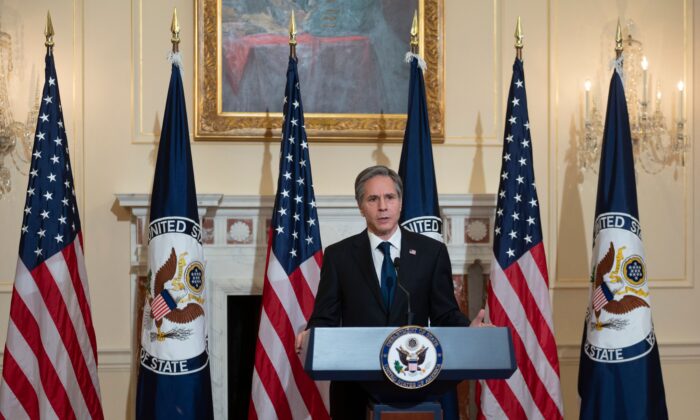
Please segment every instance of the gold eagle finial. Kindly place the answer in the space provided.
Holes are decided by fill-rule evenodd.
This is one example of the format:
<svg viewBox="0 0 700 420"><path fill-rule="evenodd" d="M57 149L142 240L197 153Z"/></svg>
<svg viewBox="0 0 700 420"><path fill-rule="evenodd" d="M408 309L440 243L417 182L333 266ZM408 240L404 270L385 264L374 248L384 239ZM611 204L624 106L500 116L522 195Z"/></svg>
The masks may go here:
<svg viewBox="0 0 700 420"><path fill-rule="evenodd" d="M178 52L179 48L180 39L179 35L180 29L177 16L177 10L178 9L174 8L173 13L171 24L171 41L173 45L172 49L174 53Z"/></svg>
<svg viewBox="0 0 700 420"><path fill-rule="evenodd" d="M47 19L44 33L46 38L45 45L45 46L50 48L54 46L53 36L55 35L52 23L51 16L49 11L47 11Z"/></svg>
<svg viewBox="0 0 700 420"><path fill-rule="evenodd" d="M296 58L296 47L297 43L296 38L297 33L295 19L295 14L292 8L289 25L289 37L290 53L290 57Z"/></svg>
<svg viewBox="0 0 700 420"><path fill-rule="evenodd" d="M622 54L624 48L623 47L622 30L619 18L618 19L616 31L616 47L615 49L617 58L619 58Z"/></svg>
<svg viewBox="0 0 700 420"><path fill-rule="evenodd" d="M521 22L521 18L522 17L518 16L514 35L516 40L515 42L516 54L518 59L522 60L523 37Z"/></svg>
<svg viewBox="0 0 700 420"><path fill-rule="evenodd" d="M415 9L410 32L411 39L410 42L410 48L412 53L418 54L419 50L419 35L418 18L417 11Z"/></svg>

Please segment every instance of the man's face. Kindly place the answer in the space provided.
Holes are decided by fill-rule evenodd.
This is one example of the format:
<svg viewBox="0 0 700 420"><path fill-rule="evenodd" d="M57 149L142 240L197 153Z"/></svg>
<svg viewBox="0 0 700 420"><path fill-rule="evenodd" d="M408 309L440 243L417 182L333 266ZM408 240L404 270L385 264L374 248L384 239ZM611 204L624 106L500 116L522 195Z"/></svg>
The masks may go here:
<svg viewBox="0 0 700 420"><path fill-rule="evenodd" d="M364 194L359 209L367 224L368 230L381 238L385 240L391 237L397 228L401 210L401 200L393 182L390 177L380 175L370 179L365 183Z"/></svg>

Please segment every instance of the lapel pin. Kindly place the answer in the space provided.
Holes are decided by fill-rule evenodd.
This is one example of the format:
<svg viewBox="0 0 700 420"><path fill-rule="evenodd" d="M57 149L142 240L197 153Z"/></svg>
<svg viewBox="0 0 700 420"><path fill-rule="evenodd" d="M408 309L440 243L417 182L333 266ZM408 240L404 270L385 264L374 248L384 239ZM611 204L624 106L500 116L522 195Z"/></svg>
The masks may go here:
<svg viewBox="0 0 700 420"><path fill-rule="evenodd" d="M414 255L416 255L416 250L414 249L409 249L409 254Z"/></svg>

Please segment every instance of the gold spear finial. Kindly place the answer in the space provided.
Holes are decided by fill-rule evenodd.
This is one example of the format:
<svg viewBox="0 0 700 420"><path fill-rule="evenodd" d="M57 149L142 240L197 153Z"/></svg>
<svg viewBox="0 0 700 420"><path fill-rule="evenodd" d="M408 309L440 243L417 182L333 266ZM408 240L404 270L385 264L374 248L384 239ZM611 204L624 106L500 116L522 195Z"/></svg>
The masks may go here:
<svg viewBox="0 0 700 420"><path fill-rule="evenodd" d="M178 21L177 14L177 10L178 9L174 8L172 20L171 25L171 41L173 45L172 49L174 53L177 53L179 49L180 37L179 38L180 27Z"/></svg>
<svg viewBox="0 0 700 420"><path fill-rule="evenodd" d="M414 14L411 27L410 34L411 38L410 43L410 48L412 53L417 54L419 51L419 42L418 23L418 19L417 10L414 10Z"/></svg>
<svg viewBox="0 0 700 420"><path fill-rule="evenodd" d="M616 45L615 52L616 50L616 55L619 59L623 51L623 47L622 30L619 18L618 19L616 33Z"/></svg>
<svg viewBox="0 0 700 420"><path fill-rule="evenodd" d="M514 35L516 40L515 43L517 58L522 60L523 37L521 21L521 17L518 16Z"/></svg>
<svg viewBox="0 0 700 420"><path fill-rule="evenodd" d="M54 31L51 18L50 13L51 12L47 11L47 20L44 33L46 38L45 45L45 46L50 48L54 46L53 36L55 35Z"/></svg>
<svg viewBox="0 0 700 420"><path fill-rule="evenodd" d="M289 34L290 56L296 59L296 47L297 43L296 39L297 29L296 31L295 14L292 8L289 26Z"/></svg>

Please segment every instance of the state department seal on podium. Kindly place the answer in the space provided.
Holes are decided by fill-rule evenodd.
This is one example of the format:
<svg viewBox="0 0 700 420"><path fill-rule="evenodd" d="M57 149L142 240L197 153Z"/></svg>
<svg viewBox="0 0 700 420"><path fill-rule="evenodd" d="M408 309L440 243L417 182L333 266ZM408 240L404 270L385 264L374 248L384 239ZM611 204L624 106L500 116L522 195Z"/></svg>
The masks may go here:
<svg viewBox="0 0 700 420"><path fill-rule="evenodd" d="M406 326L393 331L387 338L382 347L380 355L382 369L389 381L402 388L409 389L417 389L425 387L434 381L441 372L443 356L441 345L435 336L427 329L417 326Z"/></svg>

